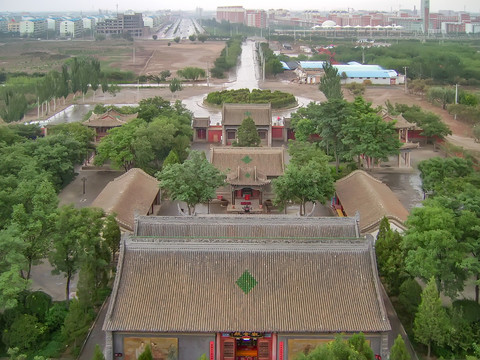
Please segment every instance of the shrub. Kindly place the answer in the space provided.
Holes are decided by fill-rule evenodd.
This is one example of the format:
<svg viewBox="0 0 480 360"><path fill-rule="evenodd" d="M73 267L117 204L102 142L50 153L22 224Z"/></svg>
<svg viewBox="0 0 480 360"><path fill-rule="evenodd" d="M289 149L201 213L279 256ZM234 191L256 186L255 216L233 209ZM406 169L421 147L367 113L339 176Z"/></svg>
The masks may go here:
<svg viewBox="0 0 480 360"><path fill-rule="evenodd" d="M399 293L398 300L399 304L404 312L412 316L412 320L416 313L419 305L421 301L422 288L415 279L406 279L401 285L399 289Z"/></svg>
<svg viewBox="0 0 480 360"><path fill-rule="evenodd" d="M365 83L360 84L360 83L353 82L346 85L344 86L355 96L362 96L365 91L366 86Z"/></svg>
<svg viewBox="0 0 480 360"><path fill-rule="evenodd" d="M46 317L49 310L52 305L52 297L49 295L41 291L35 291L28 295L25 300L25 305L26 311L30 314L35 316L40 322L44 322Z"/></svg>
<svg viewBox="0 0 480 360"><path fill-rule="evenodd" d="M250 92L248 89L240 89L236 90L227 90L209 93L206 98L206 102L216 105L221 105L224 103L250 103L254 104L271 103L272 108L279 108L292 106L296 104L296 98L291 94L278 91L271 92L271 90L263 90L255 89Z"/></svg>
<svg viewBox="0 0 480 360"><path fill-rule="evenodd" d="M13 348L17 347L21 351L27 351L34 348L43 333L44 328L35 316L27 314L18 316L9 329L4 331L2 339L6 346Z"/></svg>
<svg viewBox="0 0 480 360"><path fill-rule="evenodd" d="M59 330L64 323L66 317L68 313L65 303L54 303L52 307L49 309L45 319L45 324L51 332Z"/></svg>

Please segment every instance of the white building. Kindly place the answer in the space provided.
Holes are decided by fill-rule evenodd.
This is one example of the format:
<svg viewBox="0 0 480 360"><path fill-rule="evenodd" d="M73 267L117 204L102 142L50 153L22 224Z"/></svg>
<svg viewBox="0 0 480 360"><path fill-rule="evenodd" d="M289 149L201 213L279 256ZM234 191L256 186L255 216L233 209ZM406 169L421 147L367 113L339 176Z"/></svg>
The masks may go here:
<svg viewBox="0 0 480 360"><path fill-rule="evenodd" d="M65 37L74 37L72 38L80 37L83 33L83 20L79 18L75 18L77 19L71 19L62 21L60 24L60 36Z"/></svg>
<svg viewBox="0 0 480 360"><path fill-rule="evenodd" d="M20 22L19 31L21 36L38 37L46 33L47 29L47 21L44 19L34 19L30 20L25 20Z"/></svg>
<svg viewBox="0 0 480 360"><path fill-rule="evenodd" d="M144 26L146 27L153 28L155 26L154 23L154 18L150 16L144 16L143 18Z"/></svg>
<svg viewBox="0 0 480 360"><path fill-rule="evenodd" d="M83 23L83 29L91 29L91 30L95 29L96 21L97 20L93 17L85 17L82 19Z"/></svg>
<svg viewBox="0 0 480 360"><path fill-rule="evenodd" d="M480 23L465 23L465 32L468 34L476 34L480 33Z"/></svg>

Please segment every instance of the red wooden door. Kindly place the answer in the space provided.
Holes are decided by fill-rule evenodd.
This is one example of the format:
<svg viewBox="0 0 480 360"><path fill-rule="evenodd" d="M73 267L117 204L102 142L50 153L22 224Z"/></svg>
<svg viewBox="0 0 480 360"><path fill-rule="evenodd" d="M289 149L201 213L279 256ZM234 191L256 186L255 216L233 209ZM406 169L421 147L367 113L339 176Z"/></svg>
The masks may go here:
<svg viewBox="0 0 480 360"><path fill-rule="evenodd" d="M222 339L221 350L221 359L224 360L235 360L235 339L231 338L224 338Z"/></svg>
<svg viewBox="0 0 480 360"><path fill-rule="evenodd" d="M272 354L271 347L271 339L270 339L263 338L258 340L257 344L258 354L258 360L271 360L271 352Z"/></svg>

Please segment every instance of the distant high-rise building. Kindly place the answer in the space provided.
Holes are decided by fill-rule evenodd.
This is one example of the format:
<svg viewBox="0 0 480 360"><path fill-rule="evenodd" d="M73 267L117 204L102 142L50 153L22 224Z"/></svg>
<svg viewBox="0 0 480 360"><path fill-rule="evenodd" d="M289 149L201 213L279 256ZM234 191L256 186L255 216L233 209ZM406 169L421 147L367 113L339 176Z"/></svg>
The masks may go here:
<svg viewBox="0 0 480 360"><path fill-rule="evenodd" d="M260 28L266 28L267 26L267 15L266 11L262 10L246 10L246 17L245 22L247 26L255 27Z"/></svg>
<svg viewBox="0 0 480 360"><path fill-rule="evenodd" d="M105 19L104 21L97 23L96 28L96 32L108 35L116 34L120 34L128 32L131 36L136 37L140 37L144 35L146 30L144 25L142 13L134 13L132 14L120 14L114 19Z"/></svg>
<svg viewBox="0 0 480 360"><path fill-rule="evenodd" d="M228 21L232 23L244 23L245 21L245 9L241 6L220 6L218 7L217 8L217 21L221 22L223 20Z"/></svg>
<svg viewBox="0 0 480 360"><path fill-rule="evenodd" d="M424 33L428 33L429 27L430 7L430 0L421 0L421 16L423 23L423 31Z"/></svg>

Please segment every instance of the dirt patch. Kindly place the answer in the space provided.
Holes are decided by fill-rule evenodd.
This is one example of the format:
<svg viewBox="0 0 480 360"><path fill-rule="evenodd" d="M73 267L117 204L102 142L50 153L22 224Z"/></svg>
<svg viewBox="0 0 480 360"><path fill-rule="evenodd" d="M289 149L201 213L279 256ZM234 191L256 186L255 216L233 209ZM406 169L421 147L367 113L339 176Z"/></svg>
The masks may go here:
<svg viewBox="0 0 480 360"><path fill-rule="evenodd" d="M101 60L103 68L115 68L133 72L137 75L146 74L156 74L164 70L170 70L173 74L179 69L189 66L199 67L205 69L214 62L226 44L222 41L207 41L203 43L196 41L184 40L178 44L172 41L170 46L168 46L169 41L165 40L142 39L131 42L120 40L93 41L90 39L70 41L40 41L28 39L19 39L17 40L0 44L0 61L4 69L9 72L24 71L30 73L37 71L44 72L54 69L60 69L66 58L77 56L95 56Z"/></svg>
<svg viewBox="0 0 480 360"><path fill-rule="evenodd" d="M135 62L133 62L133 49L132 52L132 61L126 62L122 60L118 62L113 62L111 65L120 69L132 71L138 75L158 74L164 70L170 70L174 76L177 70L184 68L188 66L206 69L211 66L225 46L225 42L208 41L204 43L198 42L184 41L180 43L170 42L166 40L139 40L134 43L135 49Z"/></svg>

